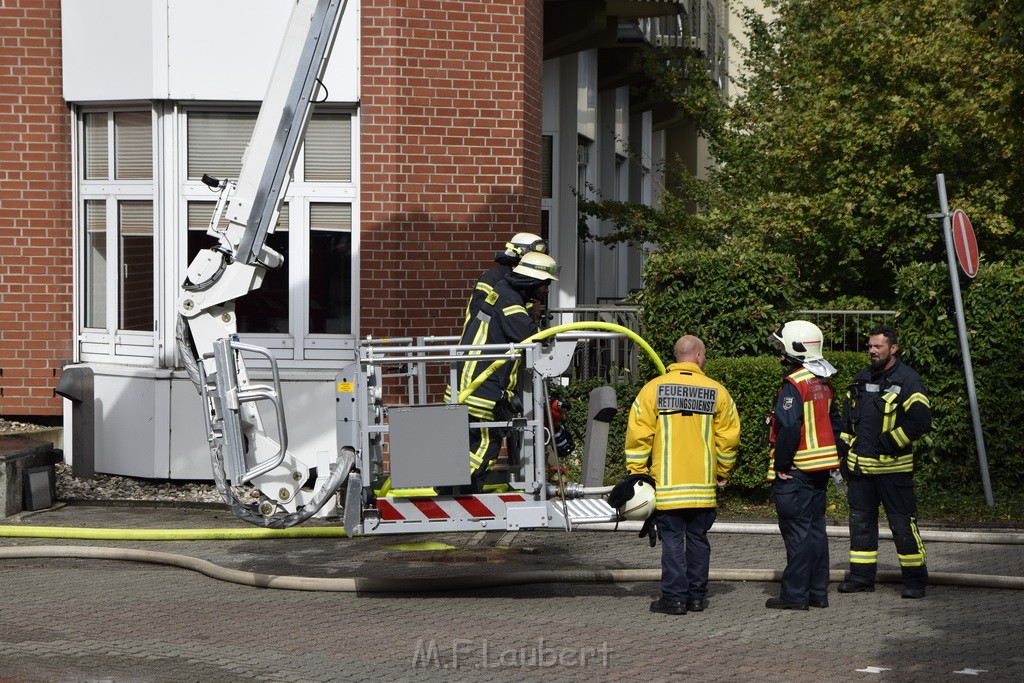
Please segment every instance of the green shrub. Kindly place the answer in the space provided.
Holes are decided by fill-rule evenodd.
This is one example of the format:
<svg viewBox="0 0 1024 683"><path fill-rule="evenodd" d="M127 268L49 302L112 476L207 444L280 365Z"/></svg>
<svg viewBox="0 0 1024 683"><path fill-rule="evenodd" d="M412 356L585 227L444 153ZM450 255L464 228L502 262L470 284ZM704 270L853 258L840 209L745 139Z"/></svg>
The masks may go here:
<svg viewBox="0 0 1024 683"><path fill-rule="evenodd" d="M663 360L671 360L674 341L684 334L698 335L707 345L709 357L756 356L767 352L766 336L796 308L794 304L801 297L799 272L792 258L736 244L730 244L713 250L671 251L652 255L644 270L645 289L637 296L642 309L642 334Z"/></svg>
<svg viewBox="0 0 1024 683"><path fill-rule="evenodd" d="M921 374L932 398L933 432L915 450L919 480L926 488L962 492L981 490L979 463L947 264L912 264L900 270L897 280L898 310L897 326L903 360ZM975 280L961 279L961 291L977 399L991 481L995 491L1016 492L1024 485L1024 447L1021 442L1021 426L1024 422L1024 400L1016 380L1022 362L1021 340L1024 329L1020 314L1024 307L1024 266L999 262L983 263Z"/></svg>
<svg viewBox="0 0 1024 683"><path fill-rule="evenodd" d="M767 353L761 356L741 358L713 358L708 360L705 370L708 375L725 386L736 402L741 421L741 438L737 464L730 478L730 487L758 496L769 487L765 479L767 468L767 431L765 420L772 407L776 393L781 385L782 369L776 356ZM625 473L624 454L625 433L629 408L644 383L615 384L619 410L610 427L605 472L605 483L611 485L621 480ZM587 401L591 390L600 384L599 380L572 383L569 387L560 387L555 391L559 397L568 400L570 407L569 418L572 430L577 437L577 457L582 451L587 415ZM833 381L840 401L851 379L868 361L865 353L838 353L827 356L839 372ZM574 476L578 476L580 464L577 458L568 463Z"/></svg>

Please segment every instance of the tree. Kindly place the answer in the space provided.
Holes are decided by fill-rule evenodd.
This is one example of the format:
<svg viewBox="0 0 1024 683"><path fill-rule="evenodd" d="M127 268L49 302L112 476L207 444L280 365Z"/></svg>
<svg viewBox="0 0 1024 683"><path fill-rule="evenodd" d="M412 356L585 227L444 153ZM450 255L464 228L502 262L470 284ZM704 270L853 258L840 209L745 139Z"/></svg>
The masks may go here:
<svg viewBox="0 0 1024 683"><path fill-rule="evenodd" d="M979 31L994 40L998 48L1024 54L1024 0L968 0L967 6L977 22ZM1011 85L1005 95L1000 108L997 112L999 119L1014 130L1014 134L1018 137L1024 132L1024 73L1018 72L1009 76Z"/></svg>
<svg viewBox="0 0 1024 683"><path fill-rule="evenodd" d="M722 219L732 230L761 237L776 250L795 255L806 267L804 273L823 297L860 292L878 301L890 301L895 269L911 261L943 261L945 247L938 221L927 217L938 209L935 174L945 173L951 204L970 213L989 258L1001 258L1015 249L1014 226L1024 220L1019 143L995 117L1023 63L1019 52L996 47L992 38L977 31L963 0L941 0L856 2L768 0L779 19L770 23L750 12L744 18L751 40L745 56L747 94L730 109L730 129L711 144L723 167L716 177L723 200Z"/></svg>
<svg viewBox="0 0 1024 683"><path fill-rule="evenodd" d="M658 79L675 103L695 116L719 165L706 184L683 184L676 197L645 217L646 239L673 249L673 234L698 234L706 245L730 239L795 258L816 303L858 293L882 305L891 304L895 271L911 261L945 261L941 223L927 216L937 212L936 174L944 173L951 206L969 212L986 260L1017 259L1016 226L1024 226L1024 163L1020 158L1019 126L1007 124L1017 114L1006 103L1015 101L1024 65L1020 41L1006 40L1006 35L1019 36L1020 23L1009 23L1019 33L979 28L988 16L978 6L998 5L1003 18L1017 0L879 0L848 3L825 0L765 0L776 18L770 22L749 10L743 17L746 46L741 49L744 94L720 115L693 66L660 58L652 61L662 72ZM582 209L617 221L623 238L631 238L628 213L601 201ZM700 215L683 220L674 214L700 204ZM663 240L649 235L660 226L667 226Z"/></svg>

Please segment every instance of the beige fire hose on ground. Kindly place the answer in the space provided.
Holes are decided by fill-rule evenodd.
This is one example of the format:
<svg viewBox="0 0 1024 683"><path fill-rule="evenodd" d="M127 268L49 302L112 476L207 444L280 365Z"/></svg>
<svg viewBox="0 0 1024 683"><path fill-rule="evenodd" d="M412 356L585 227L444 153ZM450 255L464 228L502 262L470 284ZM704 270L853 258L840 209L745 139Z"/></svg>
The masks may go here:
<svg viewBox="0 0 1024 683"><path fill-rule="evenodd" d="M610 583L655 582L660 580L660 569L613 569L539 570L498 574L427 578L396 578L350 577L325 578L273 575L226 568L204 560L179 554L144 550L89 546L17 546L0 548L0 560L44 558L57 559L93 559L144 562L188 569L218 580L254 587L290 590L372 593L401 592L427 592L501 587L546 583ZM34 527L0 526L0 536L21 537L99 538L117 540L224 540L246 538L282 538L343 536L343 529L321 527L274 530L266 529L198 529L162 530L78 529L63 527ZM1024 577L930 572L929 584L985 588L1024 590ZM772 582L781 580L781 569L711 569L711 581L747 581ZM985 543L1021 543L1021 534L976 534L961 532L930 532L944 534L942 540L962 540L982 536ZM774 525L723 523L713 529L720 533L770 533ZM902 579L899 571L880 571L876 580L883 583L899 583ZM848 578L845 570L831 570L830 581L837 582ZM620 530L631 531L625 523L619 526ZM921 534L927 540L927 531Z"/></svg>

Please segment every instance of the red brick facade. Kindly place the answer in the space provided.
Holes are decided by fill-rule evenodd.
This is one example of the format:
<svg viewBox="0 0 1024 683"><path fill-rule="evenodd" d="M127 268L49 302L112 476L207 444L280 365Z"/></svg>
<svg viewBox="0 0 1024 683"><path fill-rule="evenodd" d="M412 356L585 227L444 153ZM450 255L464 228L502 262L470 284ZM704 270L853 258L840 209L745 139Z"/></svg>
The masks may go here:
<svg viewBox="0 0 1024 683"><path fill-rule="evenodd" d="M424 0L398 9L391 0L364 0L362 4L361 180L360 185L362 228L361 333L383 335L451 334L457 332L467 293L476 277L489 265L497 244L518 231L540 232L540 151L543 63L543 0L466 0Z"/></svg>
<svg viewBox="0 0 1024 683"><path fill-rule="evenodd" d="M543 75L543 0L425 0L398 9L391 0L362 0L361 179L361 334L387 335L450 334L456 332L467 293L474 279L488 266L496 246L516 231L540 231L540 148ZM0 141L0 416L59 416L62 404L54 391L62 366L73 358L72 299L72 196L70 115L62 98L60 0L26 0L1 4Z"/></svg>
<svg viewBox="0 0 1024 683"><path fill-rule="evenodd" d="M0 3L0 24L3 28L0 50L0 226L0 416L47 416L60 414L61 404L54 391L63 363L72 358L72 198L70 118L62 96L60 0L21 0Z"/></svg>

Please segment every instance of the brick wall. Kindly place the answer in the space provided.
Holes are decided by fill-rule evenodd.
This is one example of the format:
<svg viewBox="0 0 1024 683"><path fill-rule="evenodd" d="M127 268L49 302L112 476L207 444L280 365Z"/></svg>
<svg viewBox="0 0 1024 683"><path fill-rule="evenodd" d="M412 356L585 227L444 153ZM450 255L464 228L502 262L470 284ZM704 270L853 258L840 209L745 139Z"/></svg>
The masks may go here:
<svg viewBox="0 0 1024 683"><path fill-rule="evenodd" d="M72 265L70 135L68 112L61 96L60 0L21 0L0 3L0 206L0 400L0 416L48 416L61 414L60 399L53 395L62 363L72 356Z"/></svg>
<svg viewBox="0 0 1024 683"><path fill-rule="evenodd" d="M362 0L362 162L361 331L363 335L454 334L461 324L460 315L474 280L491 264L495 250L517 231L540 232L540 159L543 15L542 0L422 0L399 7L391 0Z"/></svg>
<svg viewBox="0 0 1024 683"><path fill-rule="evenodd" d="M424 0L399 8L390 0L363 0L362 87L362 334L447 334L457 332L462 308L475 278L492 264L493 253L510 235L522 230L539 232L543 0ZM61 96L60 0L24 0L0 5L0 252L0 416L58 416L61 402L53 393L62 364L73 356L70 118Z"/></svg>

